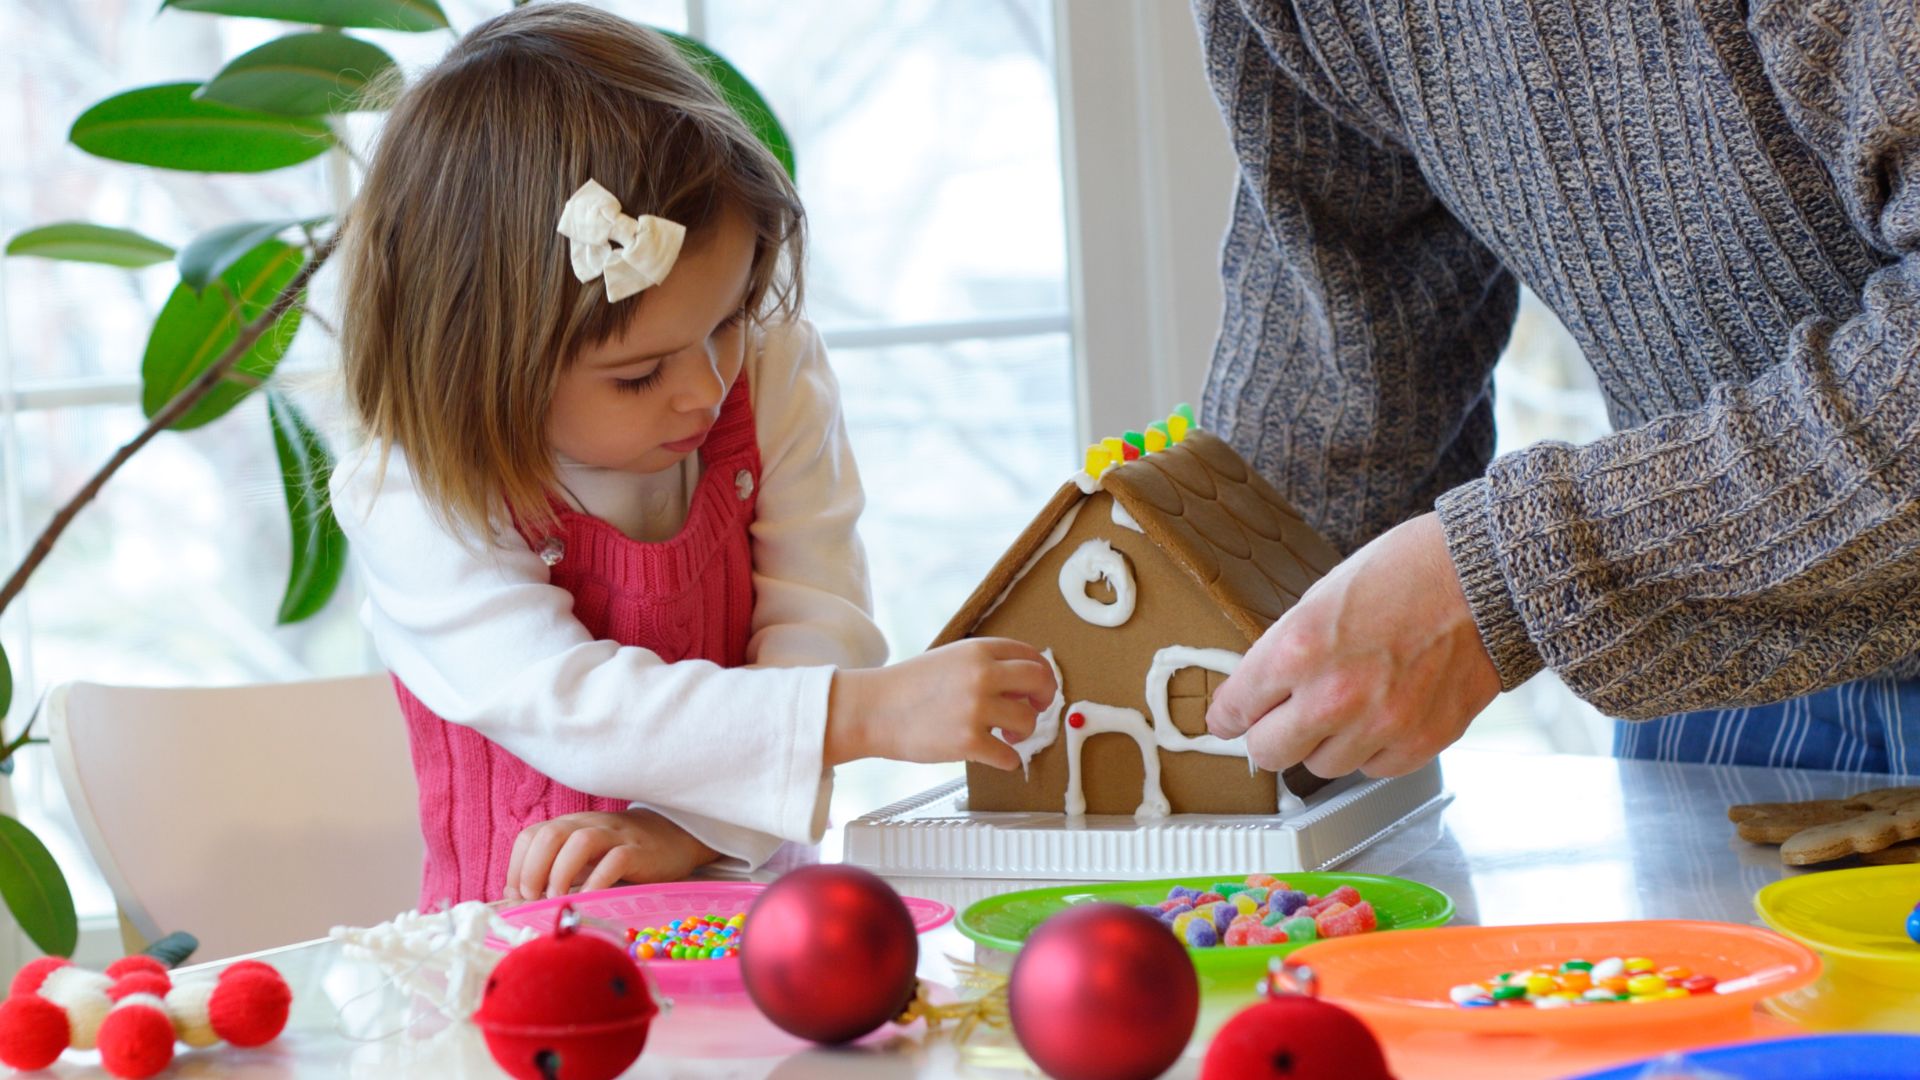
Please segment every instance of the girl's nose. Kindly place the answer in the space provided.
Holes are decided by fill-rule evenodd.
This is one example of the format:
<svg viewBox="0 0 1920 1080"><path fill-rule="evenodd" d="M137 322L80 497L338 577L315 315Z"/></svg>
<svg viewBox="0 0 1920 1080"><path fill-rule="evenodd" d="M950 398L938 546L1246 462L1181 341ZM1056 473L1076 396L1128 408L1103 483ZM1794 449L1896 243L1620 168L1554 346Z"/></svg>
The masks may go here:
<svg viewBox="0 0 1920 1080"><path fill-rule="evenodd" d="M689 374L676 389L672 404L676 410L689 412L710 411L716 407L724 396L726 385L717 365L709 362L689 365Z"/></svg>

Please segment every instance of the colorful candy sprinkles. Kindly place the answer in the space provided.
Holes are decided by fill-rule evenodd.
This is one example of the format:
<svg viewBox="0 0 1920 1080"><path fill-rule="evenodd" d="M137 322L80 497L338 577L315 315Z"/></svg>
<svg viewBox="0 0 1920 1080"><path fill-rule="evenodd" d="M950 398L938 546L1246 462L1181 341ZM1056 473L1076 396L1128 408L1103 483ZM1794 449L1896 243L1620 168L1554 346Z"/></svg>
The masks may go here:
<svg viewBox="0 0 1920 1080"><path fill-rule="evenodd" d="M1503 972L1481 982L1453 986L1449 996L1461 1008L1522 1006L1546 1009L1602 1004L1653 1002L1712 993L1718 979L1675 965L1660 966L1653 959L1611 957L1595 962L1574 958L1555 964L1541 964L1528 969Z"/></svg>
<svg viewBox="0 0 1920 1080"><path fill-rule="evenodd" d="M1371 904L1352 885L1342 885L1323 897L1290 888L1287 883L1269 874L1254 874L1239 882L1220 882L1205 890L1175 885L1161 903L1138 905L1139 909L1163 921L1182 942L1196 948L1230 947L1310 942L1322 938L1348 936L1378 929L1378 918Z"/></svg>
<svg viewBox="0 0 1920 1080"><path fill-rule="evenodd" d="M628 929L626 933L629 952L637 960L693 960L722 959L737 956L744 942L744 914L727 915L708 914L689 916L662 926Z"/></svg>

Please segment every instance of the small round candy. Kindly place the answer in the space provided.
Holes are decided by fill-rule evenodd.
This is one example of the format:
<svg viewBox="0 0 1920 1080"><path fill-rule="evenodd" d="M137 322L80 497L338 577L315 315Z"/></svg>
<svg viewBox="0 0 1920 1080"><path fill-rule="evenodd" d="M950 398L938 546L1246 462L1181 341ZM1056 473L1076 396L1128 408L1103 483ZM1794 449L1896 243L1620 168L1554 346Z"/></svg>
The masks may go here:
<svg viewBox="0 0 1920 1080"><path fill-rule="evenodd" d="M1906 930L1910 938L1917 943L1920 943L1920 904L1917 904L1914 910L1908 917L1906 923Z"/></svg>

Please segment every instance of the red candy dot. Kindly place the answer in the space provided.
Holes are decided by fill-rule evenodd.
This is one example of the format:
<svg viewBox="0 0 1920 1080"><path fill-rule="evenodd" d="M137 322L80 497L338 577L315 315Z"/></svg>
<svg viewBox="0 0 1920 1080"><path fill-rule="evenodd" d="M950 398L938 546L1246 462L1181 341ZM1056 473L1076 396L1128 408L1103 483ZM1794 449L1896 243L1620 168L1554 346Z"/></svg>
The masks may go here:
<svg viewBox="0 0 1920 1080"><path fill-rule="evenodd" d="M1068 720L1068 725L1074 728L1079 728L1083 727L1086 721L1084 715L1078 712L1074 712L1069 715Z"/></svg>

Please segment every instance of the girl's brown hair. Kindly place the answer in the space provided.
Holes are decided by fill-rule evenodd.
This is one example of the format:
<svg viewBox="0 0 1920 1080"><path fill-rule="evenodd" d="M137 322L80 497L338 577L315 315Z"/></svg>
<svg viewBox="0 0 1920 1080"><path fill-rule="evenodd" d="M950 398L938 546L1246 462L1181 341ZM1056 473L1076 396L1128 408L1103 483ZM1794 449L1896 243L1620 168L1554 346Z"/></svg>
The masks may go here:
<svg viewBox="0 0 1920 1080"><path fill-rule="evenodd" d="M558 378L570 357L621 332L647 293L609 304L601 281L578 282L571 273L567 239L555 231L563 203L590 177L610 190L628 215L655 214L687 226L689 246L726 205L741 210L758 237L746 308L754 320L798 313L805 220L795 189L777 161L666 37L610 14L575 3L535 3L499 16L476 27L394 104L360 194L343 225L343 369L349 401L367 435L405 453L417 487L448 527L484 536L509 516L529 526L548 522L554 475L545 425Z"/></svg>

